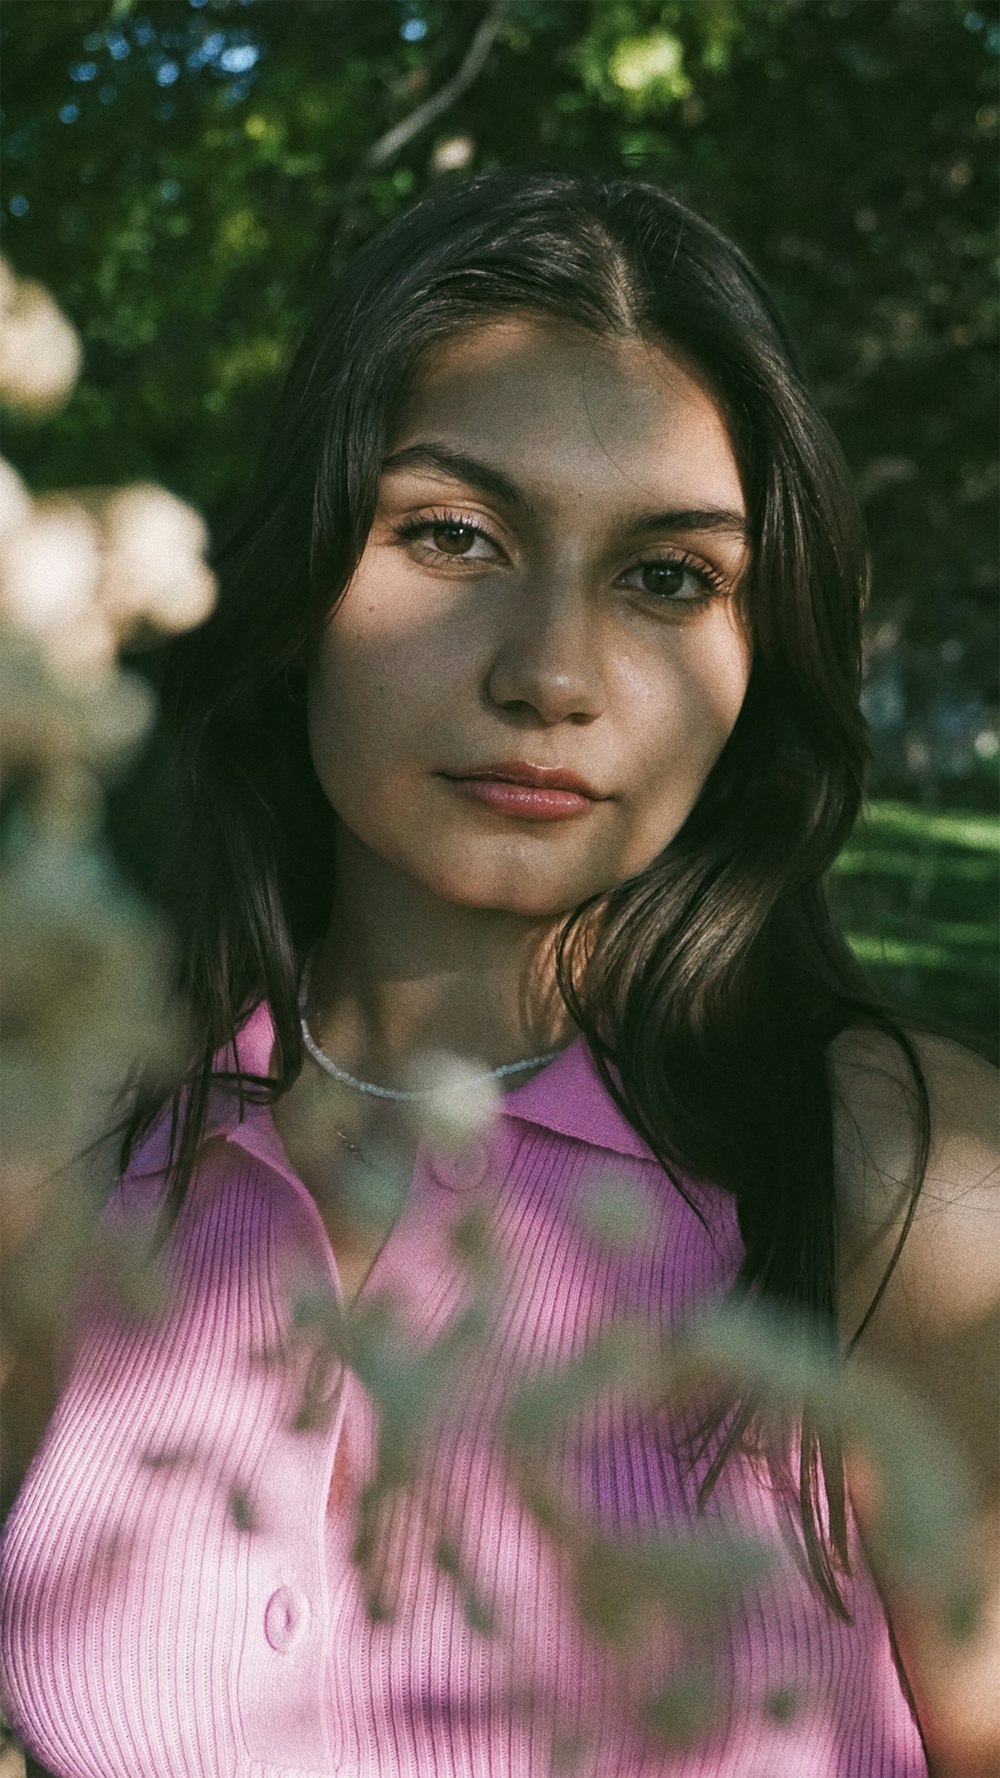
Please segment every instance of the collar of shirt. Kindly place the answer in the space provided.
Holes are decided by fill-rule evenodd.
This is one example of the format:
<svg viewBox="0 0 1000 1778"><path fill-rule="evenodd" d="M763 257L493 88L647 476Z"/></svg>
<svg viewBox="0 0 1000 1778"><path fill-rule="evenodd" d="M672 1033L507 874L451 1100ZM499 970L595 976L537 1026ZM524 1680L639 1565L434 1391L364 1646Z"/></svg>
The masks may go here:
<svg viewBox="0 0 1000 1778"><path fill-rule="evenodd" d="M528 1081L501 1096L500 1115L519 1119L595 1146L646 1159L651 1158L651 1151L610 1097L596 1067L585 1039L580 1035ZM270 1072L275 1030L269 1006L261 1001L247 1019L237 1036L239 1068L243 1071L267 1076ZM224 1122L227 1133L233 1134L239 1125L239 1109L235 1099Z"/></svg>
<svg viewBox="0 0 1000 1778"><path fill-rule="evenodd" d="M652 1160L651 1150L615 1104L602 1081L585 1039L580 1035L528 1081L503 1095L499 1114L611 1152ZM221 1088L212 1095L203 1141L222 1136L287 1176L291 1170L266 1105L244 1098L241 1106L238 1092ZM237 1069L245 1075L269 1076L275 1029L268 1004L260 1002L237 1033L236 1045L220 1052L216 1062L220 1069ZM135 1176L160 1171L165 1164L169 1119L162 1119L136 1151L129 1171Z"/></svg>

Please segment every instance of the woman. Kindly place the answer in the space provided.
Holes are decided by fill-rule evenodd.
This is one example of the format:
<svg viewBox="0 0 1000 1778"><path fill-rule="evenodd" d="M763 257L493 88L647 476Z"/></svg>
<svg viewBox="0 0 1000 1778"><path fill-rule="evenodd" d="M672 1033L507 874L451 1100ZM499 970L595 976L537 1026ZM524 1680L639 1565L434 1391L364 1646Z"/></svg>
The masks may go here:
<svg viewBox="0 0 1000 1778"><path fill-rule="evenodd" d="M165 684L166 785L177 825L168 887L198 1039L184 1093L147 1093L130 1123L111 1223L165 1210L172 1296L163 1316L136 1323L97 1292L84 1308L68 1382L5 1534L4 1690L25 1744L62 1778L531 1775L551 1771L818 1778L990 1771L998 1733L988 1685L993 1626L956 1645L912 1598L881 1599L860 1551L867 1498L845 1503L839 1454L802 1422L797 1535L805 1559L774 1596L752 1582L698 1650L717 1682L713 1726L671 1752L656 1688L685 1671L675 1627L657 1622L621 1656L582 1622L557 1551L489 1446L487 1404L507 1369L566 1363L624 1314L666 1334L735 1285L863 1340L943 1411L981 1481L985 1540L993 1446L984 1324L1000 1297L988 1175L991 1070L951 1043L907 1034L873 998L827 913L823 878L858 813L866 745L858 698L865 550L840 456L805 393L775 308L736 247L677 201L639 182L506 173L466 181L420 204L361 251L314 320L291 367L245 519L217 555L221 604L203 630L176 646ZM395 1595L380 1619L354 1557L378 1440L372 1396L349 1365L302 1374L293 1315L303 1289L328 1287L361 1318L391 1295L416 1355L451 1330L466 1298L450 1235L468 1200L472 1160L447 1162L409 1121L413 1060L442 1049L503 1089L478 1188L504 1270L504 1294L423 1476L402 1475L382 1550ZM563 1441L559 1474L575 1510L610 1537L690 1531L698 1510L776 1536L789 1519L780 1466L753 1462L745 1402L686 1463L659 1415L614 1399ZM642 1241L617 1255L595 1245L579 1209L609 1168L646 1211ZM404 1161L405 1202L352 1216L350 1189L387 1145Z"/></svg>

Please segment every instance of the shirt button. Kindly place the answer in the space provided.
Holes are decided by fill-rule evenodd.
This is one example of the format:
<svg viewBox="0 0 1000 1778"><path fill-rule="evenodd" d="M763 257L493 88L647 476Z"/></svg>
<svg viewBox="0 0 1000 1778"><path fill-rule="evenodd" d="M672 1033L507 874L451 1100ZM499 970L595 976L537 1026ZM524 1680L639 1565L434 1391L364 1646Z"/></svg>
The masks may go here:
<svg viewBox="0 0 1000 1778"><path fill-rule="evenodd" d="M451 1156L435 1154L429 1164L429 1170L432 1178L438 1186L449 1192L467 1192L481 1188L490 1176L490 1156L484 1144L476 1143L458 1155Z"/></svg>
<svg viewBox="0 0 1000 1778"><path fill-rule="evenodd" d="M269 1598L264 1615L264 1628L266 1638L271 1648L277 1652L284 1653L291 1651L299 1641L307 1626L309 1615L309 1602L300 1590L292 1587L281 1587Z"/></svg>

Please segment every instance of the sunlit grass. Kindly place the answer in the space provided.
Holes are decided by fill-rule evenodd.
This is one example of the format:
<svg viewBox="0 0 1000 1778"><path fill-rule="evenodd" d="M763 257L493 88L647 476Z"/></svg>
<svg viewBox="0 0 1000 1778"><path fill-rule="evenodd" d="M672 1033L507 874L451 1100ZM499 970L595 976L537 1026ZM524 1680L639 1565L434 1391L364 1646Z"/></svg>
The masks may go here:
<svg viewBox="0 0 1000 1778"><path fill-rule="evenodd" d="M1000 841L1000 818L974 813L928 811L915 804L880 800L870 802L859 821L849 851L871 836L883 840L895 836L924 845L929 841L936 846L954 846L996 854Z"/></svg>
<svg viewBox="0 0 1000 1778"><path fill-rule="evenodd" d="M998 963L1000 959L1000 867L1000 818L977 812L937 812L899 801L871 801L833 871L831 894L855 954L870 973L877 988L905 1010L942 1021L983 1052L996 1056L998 1032Z"/></svg>

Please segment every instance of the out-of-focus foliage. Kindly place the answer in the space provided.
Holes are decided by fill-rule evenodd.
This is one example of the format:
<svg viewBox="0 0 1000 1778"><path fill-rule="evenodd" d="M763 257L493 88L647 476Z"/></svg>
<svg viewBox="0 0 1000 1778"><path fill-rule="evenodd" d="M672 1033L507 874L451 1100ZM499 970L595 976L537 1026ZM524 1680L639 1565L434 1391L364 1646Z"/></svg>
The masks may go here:
<svg viewBox="0 0 1000 1778"><path fill-rule="evenodd" d="M119 876L101 835L106 785L134 751L154 712L146 681L119 667L119 650L137 637L185 628L208 613L215 582L201 555L208 535L200 515L164 489L148 484L31 496L12 465L0 459L0 870L4 941L0 966L0 1080L3 1151L0 1175L0 1229L6 1249L4 1335L0 1382L15 1378L24 1398L24 1361L41 1403L46 1400L44 1369L77 1259L90 1235L103 1181L99 1164L89 1176L78 1160L113 1124L117 1097L137 1066L171 1067L182 1054L183 1018L168 994L168 939L159 922ZM20 278L0 260L3 345L0 355L0 401L45 421L71 398L80 360L79 338L43 285ZM34 1424L14 1409L3 1456L17 1465Z"/></svg>
<svg viewBox="0 0 1000 1778"><path fill-rule="evenodd" d="M751 1390L768 1426L783 1438L803 1408L823 1435L843 1439L852 1484L866 1488L873 1503L869 1550L892 1593L936 1616L955 1639L969 1633L977 1621L981 1584L968 1559L971 1496L968 1477L934 1420L888 1377L861 1364L847 1365L829 1340L779 1312L748 1302L713 1306L668 1338L643 1318L618 1320L558 1366L506 1361L488 1421L496 1456L544 1537L560 1548L581 1624L623 1664L621 1693L610 1706L626 1720L638 1714L663 1748L685 1745L713 1728L722 1702L714 1688L709 1648L712 1630L747 1588L780 1589L790 1551L713 1516L684 1531L610 1529L569 1498L558 1455L591 1413L613 1396L637 1415L698 1412L719 1387ZM298 1295L292 1316L307 1378L296 1423L302 1431L329 1425L332 1375L341 1361L352 1367L379 1410L376 1468L359 1497L354 1552L373 1617L391 1621L401 1610L388 1528L400 1491L418 1486L452 1428L464 1420L464 1367L492 1343L511 1289L495 1218L496 1192L487 1168L452 1227L452 1249L468 1283L460 1309L435 1341L417 1345L390 1291L364 1295L349 1311L326 1289ZM641 1246L645 1229L641 1203L613 1173L595 1187L580 1213L594 1243L619 1251ZM469 1624L487 1637L497 1633L492 1604L462 1560L462 1526L441 1515L430 1524L436 1560L458 1587ZM490 1114L485 1102L474 1115L465 1079L446 1058L437 1063L437 1092L418 1114L419 1127L436 1140L443 1102L456 1092L465 1099L464 1150L488 1150ZM675 1634L673 1670L643 1675L654 1686L624 1683L638 1650L665 1621ZM381 1221L384 1197L376 1172L358 1178L357 1214ZM574 1771L594 1725L575 1748L567 1744L553 1770ZM252 1503L241 1499L229 1506L243 1528L256 1529ZM811 1702L808 1695L783 1700L789 1718Z"/></svg>

